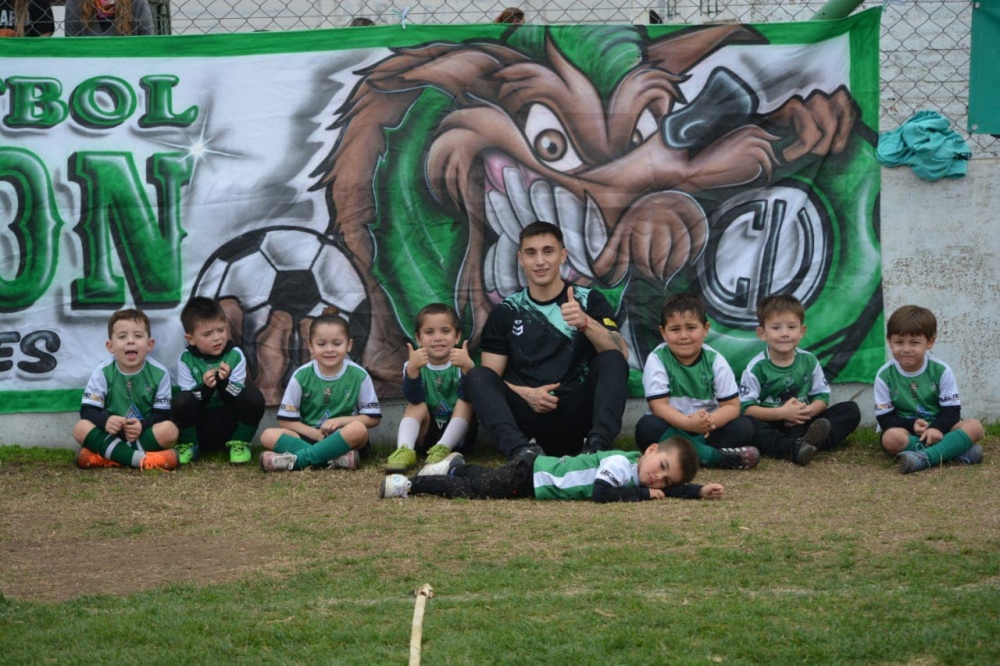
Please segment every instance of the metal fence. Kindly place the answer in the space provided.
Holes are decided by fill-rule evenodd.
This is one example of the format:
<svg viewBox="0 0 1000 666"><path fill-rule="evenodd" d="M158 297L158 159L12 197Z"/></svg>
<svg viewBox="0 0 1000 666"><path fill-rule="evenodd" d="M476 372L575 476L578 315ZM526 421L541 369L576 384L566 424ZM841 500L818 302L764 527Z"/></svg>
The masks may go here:
<svg viewBox="0 0 1000 666"><path fill-rule="evenodd" d="M952 120L954 128L968 141L975 157L1000 157L1000 142L994 137L966 132L972 7L970 0L890 0L875 2L868 0L864 7L884 5L881 45L881 131L894 129L918 110L935 110ZM503 10L504 4L473 0L265 0L155 0L161 30L179 34L295 30L346 26L354 17L365 16L379 24L398 23L405 13L407 22L444 24L489 22ZM824 0L652 0L652 4L617 0L537 0L519 3L530 23L649 23L652 11L663 23L698 24L713 22L767 23L808 20L825 4Z"/></svg>

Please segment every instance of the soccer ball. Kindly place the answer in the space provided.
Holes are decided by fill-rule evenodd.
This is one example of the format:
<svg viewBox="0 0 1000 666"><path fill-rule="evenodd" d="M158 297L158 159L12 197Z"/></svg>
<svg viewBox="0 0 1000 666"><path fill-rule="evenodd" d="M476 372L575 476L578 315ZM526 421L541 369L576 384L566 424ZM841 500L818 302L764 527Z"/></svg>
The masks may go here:
<svg viewBox="0 0 1000 666"><path fill-rule="evenodd" d="M222 246L206 261L196 281L193 293L222 301L230 298L238 304L243 316L240 339L235 341L245 352L252 375L258 374L257 342L277 311L288 313L292 322L291 338L285 351L288 362L284 381L292 371L308 359L307 341L302 338L304 322L321 314L327 306L336 306L351 325L355 353L364 349L368 330L367 298L363 282L347 253L328 237L311 230L293 227L269 227L244 234Z"/></svg>

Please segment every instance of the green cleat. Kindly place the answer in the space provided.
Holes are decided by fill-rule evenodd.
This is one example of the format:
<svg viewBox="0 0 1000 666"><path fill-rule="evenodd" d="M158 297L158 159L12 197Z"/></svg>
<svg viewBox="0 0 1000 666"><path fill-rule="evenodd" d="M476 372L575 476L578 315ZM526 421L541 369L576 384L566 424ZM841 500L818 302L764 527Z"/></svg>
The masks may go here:
<svg viewBox="0 0 1000 666"><path fill-rule="evenodd" d="M186 465L191 463L198 458L200 453L198 445L193 443L179 443L174 448L177 454L180 465Z"/></svg>
<svg viewBox="0 0 1000 666"><path fill-rule="evenodd" d="M245 464L251 462L252 458L252 453L249 445L246 441L232 440L225 444L229 451L229 460L230 464L239 465Z"/></svg>
<svg viewBox="0 0 1000 666"><path fill-rule="evenodd" d="M416 452L412 449L403 447L399 447L389 456L384 468L387 473L395 473L404 472L416 466L417 458Z"/></svg>
<svg viewBox="0 0 1000 666"><path fill-rule="evenodd" d="M438 444L428 449L426 457L425 464L430 465L438 463L445 459L445 458L452 453L451 449L442 444Z"/></svg>

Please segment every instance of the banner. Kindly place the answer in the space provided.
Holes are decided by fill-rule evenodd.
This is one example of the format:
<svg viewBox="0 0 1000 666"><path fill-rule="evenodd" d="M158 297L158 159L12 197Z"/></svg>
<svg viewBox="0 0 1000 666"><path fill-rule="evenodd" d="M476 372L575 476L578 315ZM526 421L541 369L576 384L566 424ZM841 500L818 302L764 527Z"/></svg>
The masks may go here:
<svg viewBox="0 0 1000 666"><path fill-rule="evenodd" d="M334 304L351 320L354 358L371 371L382 398L396 398L416 312L428 302L444 301L457 308L474 352L487 313L498 300L527 284L516 257L519 229L538 218L561 226L569 253L564 277L598 288L610 298L629 347L634 395L646 355L659 341L659 311L665 296L684 289L698 292L709 307L712 343L738 370L762 345L755 333L755 304L768 293L792 293L807 305L805 346L817 353L833 381L871 381L884 356L878 228L879 167L874 157L878 116L878 9L837 22L702 26L389 26L305 32L58 40L0 40L0 311L0 412L76 411L89 372L105 358L106 320L117 308L139 307L151 315L156 358L173 370L184 343L178 312L192 294L219 298L230 316L233 336L250 358L252 379L275 404L292 369L309 357L304 338L311 317Z"/></svg>

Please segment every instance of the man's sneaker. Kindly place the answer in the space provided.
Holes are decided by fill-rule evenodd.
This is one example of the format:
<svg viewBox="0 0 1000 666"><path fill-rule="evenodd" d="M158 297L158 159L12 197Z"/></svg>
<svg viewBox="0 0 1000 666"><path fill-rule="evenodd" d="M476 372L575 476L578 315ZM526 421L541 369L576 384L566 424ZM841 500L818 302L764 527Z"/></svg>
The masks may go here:
<svg viewBox="0 0 1000 666"><path fill-rule="evenodd" d="M584 454L591 454L603 451L613 450L613 445L602 437L586 437L584 441L581 452Z"/></svg>
<svg viewBox="0 0 1000 666"><path fill-rule="evenodd" d="M180 465L186 465L191 463L199 457L200 453L198 445L191 443L180 443L175 446L174 449L177 453Z"/></svg>
<svg viewBox="0 0 1000 666"><path fill-rule="evenodd" d="M390 454L384 467L385 471L389 473L393 473L404 472L416 466L417 462L417 453L412 449L400 446Z"/></svg>
<svg viewBox="0 0 1000 666"><path fill-rule="evenodd" d="M379 496L381 499L394 498L406 498L411 487L411 483L409 479L403 475L397 474L392 474L384 476L379 489Z"/></svg>
<svg viewBox="0 0 1000 666"><path fill-rule="evenodd" d="M750 446L717 449L722 456L722 459L717 466L721 469L750 469L756 467L760 460L760 452L756 447Z"/></svg>
<svg viewBox="0 0 1000 666"><path fill-rule="evenodd" d="M900 471L903 475L928 469L930 466L930 462L926 453L922 451L903 451L897 455Z"/></svg>
<svg viewBox="0 0 1000 666"><path fill-rule="evenodd" d="M425 463L427 465L435 464L439 463L452 453L452 450L445 445L441 444L437 444L429 449L426 454Z"/></svg>
<svg viewBox="0 0 1000 666"><path fill-rule="evenodd" d="M225 445L229 450L229 463L235 465L240 465L249 463L252 459L252 452L248 442L237 440L227 441Z"/></svg>
<svg viewBox="0 0 1000 666"><path fill-rule="evenodd" d="M261 469L265 472L292 471L297 460L297 456L292 453L279 453L272 451L264 451L260 457L260 463Z"/></svg>
<svg viewBox="0 0 1000 666"><path fill-rule="evenodd" d="M510 461L530 460L532 461L540 455L544 455L544 452L542 448L536 444L534 439L531 439L528 444L520 446L512 451L509 457Z"/></svg>
<svg viewBox="0 0 1000 666"><path fill-rule="evenodd" d="M452 468L460 464L464 464L464 458L461 453L454 452L448 455L438 463L425 465L417 474L419 476L437 476L448 475Z"/></svg>
<svg viewBox="0 0 1000 666"><path fill-rule="evenodd" d="M177 468L179 464L179 458L177 453L173 448L160 451L147 451L140 463L140 469L145 470L157 469L169 471Z"/></svg>
<svg viewBox="0 0 1000 666"><path fill-rule="evenodd" d="M76 466L82 469L112 467L121 467L120 464L104 457L84 447L82 447L75 457Z"/></svg>
<svg viewBox="0 0 1000 666"><path fill-rule="evenodd" d="M330 469L337 469L356 470L360 468L361 462L360 453L356 450L352 449L345 454L334 459L330 464Z"/></svg>
<svg viewBox="0 0 1000 666"><path fill-rule="evenodd" d="M983 463L983 452L981 446L975 443L960 455L954 458L953 461L960 464L970 465Z"/></svg>

